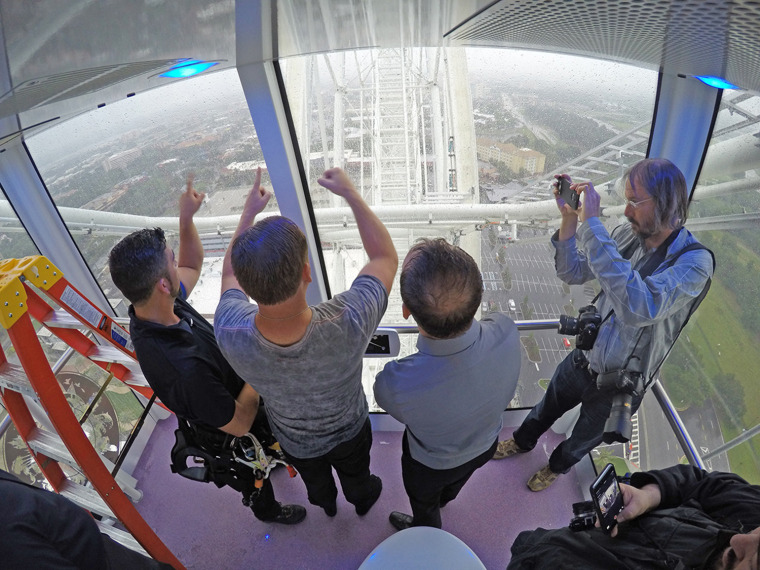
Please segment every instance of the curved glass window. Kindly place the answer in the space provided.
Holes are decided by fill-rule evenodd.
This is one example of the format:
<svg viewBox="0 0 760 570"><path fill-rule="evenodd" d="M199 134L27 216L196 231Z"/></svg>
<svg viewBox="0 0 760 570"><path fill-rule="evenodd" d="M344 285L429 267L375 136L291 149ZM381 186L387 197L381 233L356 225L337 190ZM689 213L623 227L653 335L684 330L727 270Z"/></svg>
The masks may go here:
<svg viewBox="0 0 760 570"><path fill-rule="evenodd" d="M593 287L567 287L555 278L549 237L559 223L559 214L551 194L552 175L565 172L577 180L592 180L603 192L606 205L622 204L613 183L625 169L645 155L657 81L656 73L628 66L575 57L515 50L481 49L403 49L398 48L291 57L282 62L286 90L307 178L333 294L345 290L366 261L350 210L316 182L324 167L342 166L389 229L402 261L411 244L420 237L443 237L467 250L480 265L484 280L482 312L504 311L516 319L555 318L562 313L574 314L593 297ZM555 367L570 348L570 341L548 331L523 334L522 379L513 405L530 407L538 401ZM383 321L388 324L403 323L397 283ZM370 403L374 376L384 363L380 359L367 363L364 380ZM402 334L402 356L414 350L414 336Z"/></svg>
<svg viewBox="0 0 760 570"><path fill-rule="evenodd" d="M760 440L752 437L760 431L760 388L756 380L756 365L760 358L760 349L757 340L760 330L760 288L757 277L760 266L760 241L757 230L760 208L760 160L757 150L757 126L760 119L760 95L725 90L712 138L692 201L687 226L716 256L716 269L710 291L673 350L661 373L663 383L679 412L708 468L735 472L751 482L760 483ZM659 462L648 467L665 466Z"/></svg>
<svg viewBox="0 0 760 570"><path fill-rule="evenodd" d="M0 202L0 260L13 259L18 259L28 256L39 255L39 251L29 237L4 194ZM0 342L7 361L19 364L7 333L5 329L0 326Z"/></svg>
<svg viewBox="0 0 760 570"><path fill-rule="evenodd" d="M107 268L107 253L121 237L139 228L160 226L167 231L172 247L178 246L178 200L189 174L194 173L196 190L206 193L206 200L195 218L206 254L203 276L190 301L203 313L212 315L219 297L221 259L245 198L253 182L256 167L265 165L237 74L234 70L226 70L167 85L92 111L29 138L27 145L52 196L77 244L105 292L120 313L126 314L118 301L122 295L111 283ZM266 170L262 182L270 184ZM267 207L277 209L276 199Z"/></svg>
<svg viewBox="0 0 760 570"><path fill-rule="evenodd" d="M128 387L119 382L112 382L112 377L101 368L87 359L69 351L67 345L32 318L39 343L51 366L60 371L56 375L77 418L83 419L84 428L97 450L111 461L115 461L141 414L143 406ZM4 408L0 405L0 468L14 474L23 480L40 485L45 485L43 476L15 427L10 421ZM0 201L2 215L0 239L0 259L21 258L39 253L7 201ZM5 358L13 364L20 365L16 349L11 342L6 330L0 326L0 340ZM66 466L66 472L74 481L83 482L83 475ZM46 417L37 404L28 400L34 417ZM106 382L102 397L94 402L94 397ZM50 429L50 425L45 424L45 429Z"/></svg>

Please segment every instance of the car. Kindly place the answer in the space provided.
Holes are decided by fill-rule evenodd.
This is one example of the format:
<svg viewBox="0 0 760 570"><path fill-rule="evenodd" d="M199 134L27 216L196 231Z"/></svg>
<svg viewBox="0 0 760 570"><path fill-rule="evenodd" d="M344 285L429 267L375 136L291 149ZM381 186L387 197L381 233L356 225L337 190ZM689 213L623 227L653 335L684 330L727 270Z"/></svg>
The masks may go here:
<svg viewBox="0 0 760 570"><path fill-rule="evenodd" d="M510 311L516 311L516 305L514 300L513 299L509 299L508 302L508 304Z"/></svg>

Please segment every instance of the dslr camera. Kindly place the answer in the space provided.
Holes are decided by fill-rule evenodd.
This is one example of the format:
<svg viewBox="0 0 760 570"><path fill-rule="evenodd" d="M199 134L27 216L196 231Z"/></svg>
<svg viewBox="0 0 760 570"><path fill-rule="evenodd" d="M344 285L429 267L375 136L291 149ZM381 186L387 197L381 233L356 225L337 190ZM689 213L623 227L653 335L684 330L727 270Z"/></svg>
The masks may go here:
<svg viewBox="0 0 760 570"><path fill-rule="evenodd" d="M597 516L595 506L592 501L584 501L572 504L573 517L570 522L569 527L572 531L577 532L590 529L594 527Z"/></svg>
<svg viewBox="0 0 760 570"><path fill-rule="evenodd" d="M594 305L588 305L580 309L578 317L574 318L567 315L560 315L559 320L559 334L568 335L576 335L576 348L583 350L590 350L593 346L598 334L602 318Z"/></svg>
<svg viewBox="0 0 760 570"><path fill-rule="evenodd" d="M632 398L644 392L644 379L640 369L640 361L636 358L629 361L627 368L612 371L597 375L597 389L602 390L609 390L615 392L612 403L610 414L605 424L603 435L603 440L606 444L617 442L623 443L629 441L632 434Z"/></svg>

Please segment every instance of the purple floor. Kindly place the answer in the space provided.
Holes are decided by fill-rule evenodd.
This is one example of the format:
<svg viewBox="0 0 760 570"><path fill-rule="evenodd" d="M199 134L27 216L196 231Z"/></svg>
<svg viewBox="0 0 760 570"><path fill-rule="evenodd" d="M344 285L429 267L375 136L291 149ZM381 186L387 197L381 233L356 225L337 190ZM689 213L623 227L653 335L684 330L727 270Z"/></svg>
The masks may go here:
<svg viewBox="0 0 760 570"><path fill-rule="evenodd" d="M169 451L174 442L173 431L176 423L173 417L159 423L134 473L144 494L137 507L148 523L188 569L356 569L375 547L395 531L388 521L390 511L411 512L400 474L401 432L375 431L372 452L372 470L383 479L383 493L368 515L358 517L339 492L337 517L328 518L321 509L308 504L303 483L298 477L292 480L282 468L271 474L278 500L306 505L308 515L302 523L292 526L263 523L241 504L241 495L230 489L191 481L174 474L169 470ZM572 515L571 504L584 499L574 470L559 479L550 489L540 493L532 493L525 484L530 475L547 463L548 454L563 437L550 432L542 437L534 452L505 460L492 461L476 472L457 498L442 511L443 529L453 534L469 546L488 569L504 569L509 561L511 544L520 531L537 527L554 528L567 525ZM513 431L511 427L503 429L502 436L507 437Z"/></svg>

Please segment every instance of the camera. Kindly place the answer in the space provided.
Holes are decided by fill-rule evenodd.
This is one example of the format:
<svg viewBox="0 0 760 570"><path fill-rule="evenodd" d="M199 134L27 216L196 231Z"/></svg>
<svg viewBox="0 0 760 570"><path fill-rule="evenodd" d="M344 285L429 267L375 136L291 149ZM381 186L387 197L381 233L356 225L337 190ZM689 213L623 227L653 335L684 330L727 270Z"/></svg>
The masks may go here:
<svg viewBox="0 0 760 570"><path fill-rule="evenodd" d="M626 369L616 370L602 374L597 377L597 388L601 390L611 390L615 391L609 416L605 424L603 435L603 440L606 444L617 442L623 443L629 441L632 434L632 398L642 393L644 389L643 376L637 365L633 365L631 360ZM638 364L638 358L634 361Z"/></svg>
<svg viewBox="0 0 760 570"><path fill-rule="evenodd" d="M580 195L570 188L570 180L564 177L559 178L557 182L558 190L560 196L573 210L578 210Z"/></svg>
<svg viewBox="0 0 760 570"><path fill-rule="evenodd" d="M578 317L574 318L567 315L560 315L559 320L559 334L572 335L576 335L576 348L583 350L590 350L593 346L597 336L602 319L600 314L593 304L580 308Z"/></svg>
<svg viewBox="0 0 760 570"><path fill-rule="evenodd" d="M596 519L596 511L594 503L591 501L585 501L572 504L573 513L573 517L569 525L569 527L572 531L577 532L590 529L594 527Z"/></svg>

